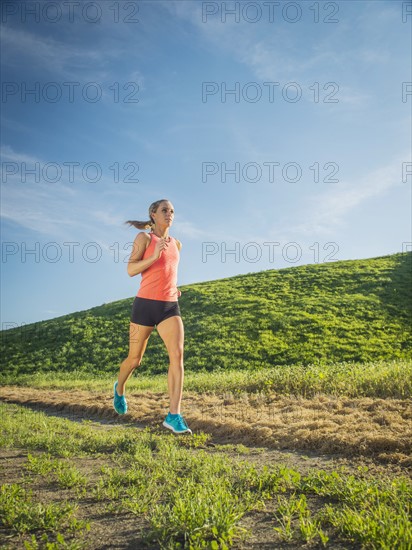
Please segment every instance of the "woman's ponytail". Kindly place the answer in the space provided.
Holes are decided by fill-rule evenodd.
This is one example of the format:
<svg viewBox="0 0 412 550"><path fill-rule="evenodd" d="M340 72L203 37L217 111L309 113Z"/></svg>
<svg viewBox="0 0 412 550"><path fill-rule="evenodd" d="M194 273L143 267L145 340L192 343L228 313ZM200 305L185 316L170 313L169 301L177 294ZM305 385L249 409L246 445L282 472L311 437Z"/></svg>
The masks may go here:
<svg viewBox="0 0 412 550"><path fill-rule="evenodd" d="M131 220L124 222L140 230L151 229L152 232L155 224L151 216L152 213L156 213L159 206L162 202L169 202L168 199L161 199L156 201L150 205L149 210L149 214L150 220L146 221L139 221Z"/></svg>
<svg viewBox="0 0 412 550"><path fill-rule="evenodd" d="M145 221L128 220L124 223L130 225L128 226L132 226L140 230L142 230L151 229L154 225L154 224L151 220Z"/></svg>

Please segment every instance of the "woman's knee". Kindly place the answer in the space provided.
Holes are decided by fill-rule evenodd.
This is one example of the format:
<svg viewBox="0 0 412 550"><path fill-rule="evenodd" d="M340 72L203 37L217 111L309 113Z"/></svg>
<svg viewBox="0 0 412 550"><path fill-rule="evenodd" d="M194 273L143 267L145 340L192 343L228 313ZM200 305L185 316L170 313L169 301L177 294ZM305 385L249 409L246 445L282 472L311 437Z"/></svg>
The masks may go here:
<svg viewBox="0 0 412 550"><path fill-rule="evenodd" d="M176 348L174 349L169 351L169 355L170 361L173 364L179 365L183 366L183 349L181 348Z"/></svg>
<svg viewBox="0 0 412 550"><path fill-rule="evenodd" d="M142 358L140 357L134 357L130 356L127 358L127 362L130 369L132 371L139 367L141 364Z"/></svg>

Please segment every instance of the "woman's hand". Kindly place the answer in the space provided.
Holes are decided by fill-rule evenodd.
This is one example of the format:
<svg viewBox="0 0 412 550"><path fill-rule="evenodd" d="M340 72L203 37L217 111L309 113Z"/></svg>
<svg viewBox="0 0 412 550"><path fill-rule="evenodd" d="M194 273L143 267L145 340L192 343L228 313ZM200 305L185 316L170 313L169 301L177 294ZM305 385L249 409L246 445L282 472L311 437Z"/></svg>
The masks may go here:
<svg viewBox="0 0 412 550"><path fill-rule="evenodd" d="M153 256L156 260L160 258L161 255L163 250L165 250L168 246L168 242L163 238L159 238L155 246Z"/></svg>

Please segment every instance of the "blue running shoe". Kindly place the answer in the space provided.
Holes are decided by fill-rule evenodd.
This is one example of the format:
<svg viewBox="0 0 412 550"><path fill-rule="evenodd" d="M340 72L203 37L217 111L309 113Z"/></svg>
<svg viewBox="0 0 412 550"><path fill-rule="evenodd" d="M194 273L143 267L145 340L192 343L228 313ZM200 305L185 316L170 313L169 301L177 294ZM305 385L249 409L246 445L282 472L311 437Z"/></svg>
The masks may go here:
<svg viewBox="0 0 412 550"><path fill-rule="evenodd" d="M176 434L183 434L185 433L192 434L192 432L186 423L183 417L179 414L173 415L169 412L163 423L163 426L171 430Z"/></svg>
<svg viewBox="0 0 412 550"><path fill-rule="evenodd" d="M115 411L119 414L126 414L127 410L127 404L125 396L119 396L117 393L117 388L118 382L116 381L114 385L114 396L113 403Z"/></svg>

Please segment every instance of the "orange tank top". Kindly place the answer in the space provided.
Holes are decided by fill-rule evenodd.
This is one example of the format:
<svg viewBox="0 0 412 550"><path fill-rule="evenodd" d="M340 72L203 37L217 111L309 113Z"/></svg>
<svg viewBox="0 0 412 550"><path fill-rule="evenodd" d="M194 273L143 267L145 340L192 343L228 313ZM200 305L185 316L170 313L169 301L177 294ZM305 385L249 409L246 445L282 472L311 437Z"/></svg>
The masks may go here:
<svg viewBox="0 0 412 550"><path fill-rule="evenodd" d="M161 256L150 266L141 273L142 277L140 287L136 296L143 298L164 301L177 301L181 293L177 288L177 270L180 256L176 241L177 240L170 236L168 247L162 251ZM160 238L153 233L150 233L151 241L149 245L145 251L142 260L150 257L154 252L155 246Z"/></svg>

